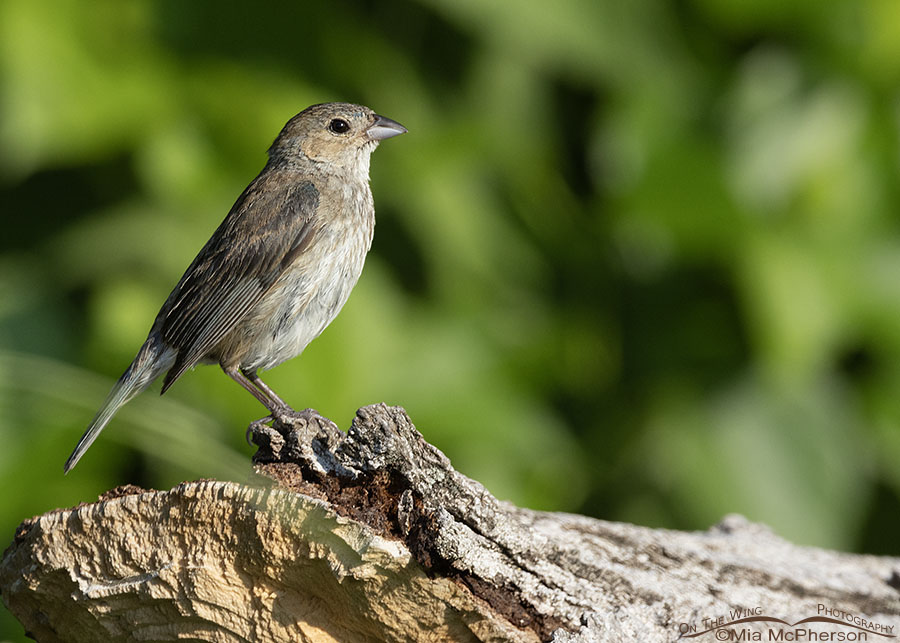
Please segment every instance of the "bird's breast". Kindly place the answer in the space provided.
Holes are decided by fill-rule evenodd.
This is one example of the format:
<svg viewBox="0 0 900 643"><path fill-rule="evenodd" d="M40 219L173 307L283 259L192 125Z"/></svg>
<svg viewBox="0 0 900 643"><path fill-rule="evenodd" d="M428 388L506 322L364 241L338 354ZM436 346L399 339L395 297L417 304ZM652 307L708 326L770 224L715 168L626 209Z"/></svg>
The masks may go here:
<svg viewBox="0 0 900 643"><path fill-rule="evenodd" d="M318 336L336 316L346 302L362 271L366 255L370 249L374 230L374 213L368 185L363 194L348 194L339 212L324 213L326 223L317 228L315 238L285 271L237 330L246 338L247 353L241 361L244 368L269 369L300 354L310 342ZM328 207L327 203L320 203L320 207Z"/></svg>

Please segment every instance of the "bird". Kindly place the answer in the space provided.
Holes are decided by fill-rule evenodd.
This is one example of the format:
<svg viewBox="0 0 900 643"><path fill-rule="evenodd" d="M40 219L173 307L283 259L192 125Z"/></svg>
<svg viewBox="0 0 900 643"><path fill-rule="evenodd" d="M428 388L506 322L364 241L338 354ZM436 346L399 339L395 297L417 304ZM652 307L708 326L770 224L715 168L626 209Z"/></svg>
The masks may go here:
<svg viewBox="0 0 900 643"><path fill-rule="evenodd" d="M288 121L270 147L264 168L242 193L163 303L140 350L108 395L64 465L65 474L75 466L119 408L146 389L165 371L161 394L189 369L199 364L219 364L223 371L264 405L270 414L257 422L289 418L298 414L259 378L258 371L267 370L297 356L335 319L359 278L373 238L375 221L373 199L369 184L370 155L381 141L407 132L405 126L362 105L336 102L311 105Z"/></svg>

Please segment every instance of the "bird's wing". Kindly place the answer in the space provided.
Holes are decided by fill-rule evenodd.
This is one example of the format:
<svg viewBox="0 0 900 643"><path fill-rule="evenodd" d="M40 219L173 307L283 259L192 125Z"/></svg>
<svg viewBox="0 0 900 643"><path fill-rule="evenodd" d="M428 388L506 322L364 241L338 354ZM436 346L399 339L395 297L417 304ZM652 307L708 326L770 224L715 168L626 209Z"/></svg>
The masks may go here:
<svg viewBox="0 0 900 643"><path fill-rule="evenodd" d="M264 295L284 271L310 244L316 233L316 216L319 194L313 182L291 182L265 171L242 193L226 218L189 267L164 305L154 325L167 344L178 350L178 355L163 384L163 392L189 368L195 365L230 332Z"/></svg>

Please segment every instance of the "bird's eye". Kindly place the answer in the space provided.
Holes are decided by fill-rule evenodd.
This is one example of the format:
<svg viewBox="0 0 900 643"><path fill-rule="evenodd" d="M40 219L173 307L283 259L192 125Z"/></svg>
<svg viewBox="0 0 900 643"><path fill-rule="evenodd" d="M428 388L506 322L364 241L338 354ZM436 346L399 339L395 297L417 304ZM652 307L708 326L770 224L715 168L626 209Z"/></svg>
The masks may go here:
<svg viewBox="0 0 900 643"><path fill-rule="evenodd" d="M328 129L332 132L336 134L341 134L345 133L350 130L350 126L345 120L341 119L334 119L328 124Z"/></svg>

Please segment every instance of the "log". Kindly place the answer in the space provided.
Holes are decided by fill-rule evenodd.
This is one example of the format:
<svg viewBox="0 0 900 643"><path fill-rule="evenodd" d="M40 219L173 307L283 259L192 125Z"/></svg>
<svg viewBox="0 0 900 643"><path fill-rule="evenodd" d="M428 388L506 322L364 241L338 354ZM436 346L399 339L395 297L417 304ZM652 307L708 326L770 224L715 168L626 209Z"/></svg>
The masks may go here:
<svg viewBox="0 0 900 643"><path fill-rule="evenodd" d="M310 415L270 426L254 426L254 472L245 484L207 480L185 482L166 492L124 487L108 492L97 501L23 521L0 563L0 589L4 601L32 638L42 642L121 641L561 641L786 640L870 640L896 638L900 629L900 559L839 553L789 544L765 527L731 515L706 532L679 532L604 521L576 515L533 511L497 500L480 484L455 471L446 456L423 439L402 408L374 405L360 409L346 435L326 419ZM808 638L791 637L805 627Z"/></svg>

